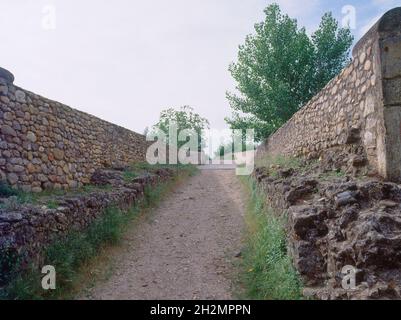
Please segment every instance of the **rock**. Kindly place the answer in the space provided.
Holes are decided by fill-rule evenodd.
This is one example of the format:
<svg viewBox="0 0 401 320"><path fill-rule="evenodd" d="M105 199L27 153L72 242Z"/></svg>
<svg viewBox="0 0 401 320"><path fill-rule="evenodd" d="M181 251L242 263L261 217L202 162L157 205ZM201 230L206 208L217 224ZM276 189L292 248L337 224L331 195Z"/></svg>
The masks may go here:
<svg viewBox="0 0 401 320"><path fill-rule="evenodd" d="M351 222L356 221L358 217L358 213L357 209L353 208L348 208L342 213L339 224L342 229L345 229Z"/></svg>
<svg viewBox="0 0 401 320"><path fill-rule="evenodd" d="M70 189L74 189L78 187L78 183L77 181L71 180L72 181L68 181L68 185Z"/></svg>
<svg viewBox="0 0 401 320"><path fill-rule="evenodd" d="M364 52L362 52L359 56L359 63L362 64L365 62L366 57L366 53Z"/></svg>
<svg viewBox="0 0 401 320"><path fill-rule="evenodd" d="M64 156L64 151L63 151L59 149L54 149L53 152L54 156L56 160L63 160Z"/></svg>
<svg viewBox="0 0 401 320"><path fill-rule="evenodd" d="M91 183L95 185L105 185L110 184L117 185L123 182L123 177L122 172L118 171L109 170L103 169L97 169L93 174L91 177Z"/></svg>
<svg viewBox="0 0 401 320"><path fill-rule="evenodd" d="M32 190L33 193L41 193L43 191L41 187L33 187Z"/></svg>
<svg viewBox="0 0 401 320"><path fill-rule="evenodd" d="M3 116L4 119L10 121L12 121L14 118L13 114L10 112L5 112Z"/></svg>
<svg viewBox="0 0 401 320"><path fill-rule="evenodd" d="M380 207L391 208L399 207L399 203L394 202L394 201L387 200L383 200L378 203L379 208Z"/></svg>
<svg viewBox="0 0 401 320"><path fill-rule="evenodd" d="M295 171L293 168L289 168L287 169L283 169L278 171L279 176L283 178L287 178L293 175Z"/></svg>
<svg viewBox="0 0 401 320"><path fill-rule="evenodd" d="M1 182L6 180L6 175L0 168L0 184Z"/></svg>
<svg viewBox="0 0 401 320"><path fill-rule="evenodd" d="M0 95L7 95L8 93L8 86L6 85L0 85Z"/></svg>
<svg viewBox="0 0 401 320"><path fill-rule="evenodd" d="M337 208L340 207L356 203L357 201L354 196L355 196L355 193L350 191L344 191L346 192L339 193L335 198L335 204Z"/></svg>
<svg viewBox="0 0 401 320"><path fill-rule="evenodd" d="M23 216L20 213L16 212L9 212L5 213L0 213L0 222L14 223L23 220Z"/></svg>
<svg viewBox="0 0 401 320"><path fill-rule="evenodd" d="M16 90L15 95L17 102L22 103L26 103L26 96L25 92L24 92L21 90Z"/></svg>
<svg viewBox="0 0 401 320"><path fill-rule="evenodd" d="M20 173L24 171L26 169L23 166L19 165L10 165L9 171L14 172Z"/></svg>
<svg viewBox="0 0 401 320"><path fill-rule="evenodd" d="M5 135L16 137L17 135L16 131L14 129L7 125L2 125L1 129L1 133Z"/></svg>
<svg viewBox="0 0 401 320"><path fill-rule="evenodd" d="M5 104L9 104L10 103L10 99L6 96L0 96L0 101L4 103Z"/></svg>
<svg viewBox="0 0 401 320"><path fill-rule="evenodd" d="M362 167L368 164L368 159L366 157L359 155L353 155L350 160L352 166L357 167Z"/></svg>
<svg viewBox="0 0 401 320"><path fill-rule="evenodd" d="M7 84L12 84L14 81L14 75L9 71L5 69L0 67L0 78L4 80Z"/></svg>
<svg viewBox="0 0 401 320"><path fill-rule="evenodd" d="M47 176L43 174L39 174L37 177L40 182L47 182L48 180Z"/></svg>
<svg viewBox="0 0 401 320"><path fill-rule="evenodd" d="M354 144L359 142L360 140L360 128L356 127L353 127L348 131L345 143L348 144Z"/></svg>
<svg viewBox="0 0 401 320"><path fill-rule="evenodd" d="M294 259L294 263L297 269L304 281L305 285L315 286L323 283L322 275L324 274L324 258L315 245L307 241L295 241L291 250Z"/></svg>
<svg viewBox="0 0 401 320"><path fill-rule="evenodd" d="M21 189L23 192L27 192L28 193L32 191L32 187L29 185L23 185L21 188Z"/></svg>
<svg viewBox="0 0 401 320"><path fill-rule="evenodd" d="M35 143L37 140L36 136L33 132L29 131L27 134L27 138L30 142Z"/></svg>
<svg viewBox="0 0 401 320"><path fill-rule="evenodd" d="M316 187L318 184L317 180L312 179L310 180L304 180L298 181L299 185L290 189L291 190L286 193L286 201L290 203L291 205L296 204L298 200L302 200L302 198L316 191Z"/></svg>
<svg viewBox="0 0 401 320"><path fill-rule="evenodd" d="M7 179L10 184L11 185L15 185L18 181L19 180L17 175L14 173L10 173L7 175Z"/></svg>
<svg viewBox="0 0 401 320"><path fill-rule="evenodd" d="M63 224L67 224L68 222L68 220L64 213L60 212L57 212L55 215L56 221L59 223Z"/></svg>
<svg viewBox="0 0 401 320"><path fill-rule="evenodd" d="M292 229L296 237L302 240L310 240L318 238L323 237L328 234L328 228L324 221L327 217L326 212L315 207L309 206L295 206L290 208L289 213L289 218L293 229Z"/></svg>

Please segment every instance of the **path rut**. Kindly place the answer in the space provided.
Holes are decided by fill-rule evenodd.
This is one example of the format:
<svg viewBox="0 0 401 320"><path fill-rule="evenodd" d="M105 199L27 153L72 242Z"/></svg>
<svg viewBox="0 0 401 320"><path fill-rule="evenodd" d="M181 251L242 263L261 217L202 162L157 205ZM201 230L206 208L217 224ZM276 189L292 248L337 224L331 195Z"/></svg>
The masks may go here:
<svg viewBox="0 0 401 320"><path fill-rule="evenodd" d="M85 299L170 299L175 300L204 299L233 299L233 279L235 271L234 262L238 258L234 257L240 252L244 221L244 201L240 184L233 170L202 170L199 174L191 178L180 186L165 199L148 216L127 232L123 240L122 249L116 257L112 257L114 261L111 277L98 283L86 293Z"/></svg>

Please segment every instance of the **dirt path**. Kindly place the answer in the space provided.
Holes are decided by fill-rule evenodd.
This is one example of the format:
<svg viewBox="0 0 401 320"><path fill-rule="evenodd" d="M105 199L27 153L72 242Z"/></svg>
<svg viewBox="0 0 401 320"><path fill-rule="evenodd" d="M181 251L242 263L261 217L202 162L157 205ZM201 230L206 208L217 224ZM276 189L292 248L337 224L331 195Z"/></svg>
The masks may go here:
<svg viewBox="0 0 401 320"><path fill-rule="evenodd" d="M193 177L177 189L138 225L127 233L124 239L123 249L114 260L112 274L106 281L99 283L87 292L85 298L95 299L233 299L231 275L234 269L235 256L240 252L243 226L244 205L240 188L235 172L231 170L202 170L199 175Z"/></svg>

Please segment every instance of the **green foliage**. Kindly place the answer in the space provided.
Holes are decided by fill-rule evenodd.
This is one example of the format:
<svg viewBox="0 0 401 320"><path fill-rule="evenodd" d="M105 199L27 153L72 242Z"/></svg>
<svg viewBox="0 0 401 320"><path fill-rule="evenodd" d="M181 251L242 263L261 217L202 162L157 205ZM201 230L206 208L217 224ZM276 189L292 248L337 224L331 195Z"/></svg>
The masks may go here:
<svg viewBox="0 0 401 320"><path fill-rule="evenodd" d="M227 142L229 143L222 143L219 147L215 152L215 157L227 158L225 156L232 154L233 154L234 150L234 146L232 142ZM233 156L231 156L231 161L233 158Z"/></svg>
<svg viewBox="0 0 401 320"><path fill-rule="evenodd" d="M137 177L137 173L131 170L125 170L123 173L123 177L124 181L128 182L133 180L133 179Z"/></svg>
<svg viewBox="0 0 401 320"><path fill-rule="evenodd" d="M50 209L57 209L59 206L58 201L54 199L50 199L47 203L47 207Z"/></svg>
<svg viewBox="0 0 401 320"><path fill-rule="evenodd" d="M256 160L255 163L257 167L266 167L268 168L275 167L283 169L288 169L290 168L295 169L299 169L303 166L305 165L300 158L284 156L280 155L276 156L265 155L265 156Z"/></svg>
<svg viewBox="0 0 401 320"><path fill-rule="evenodd" d="M160 130L166 135L167 143L169 140L169 130L171 125L175 124L179 134L182 130L190 130L197 134L198 140L198 151L201 151L202 143L202 131L209 127L209 121L198 114L194 112L193 108L188 106L180 107L180 110L176 110L172 108L167 109L161 112L159 121L153 128L153 132ZM189 141L189 136L186 141L177 141L177 147L179 148Z"/></svg>
<svg viewBox="0 0 401 320"><path fill-rule="evenodd" d="M0 197L6 197L13 196L17 194L17 192L9 186L9 185L2 181L0 181Z"/></svg>
<svg viewBox="0 0 401 320"><path fill-rule="evenodd" d="M19 299L31 299L54 298L63 291L71 289L77 276L77 271L82 264L96 255L102 246L115 244L120 240L124 226L138 211L134 208L127 212L123 212L115 208L108 208L102 217L97 220L84 232L72 232L65 238L61 238L47 248L44 254L44 261L45 265L51 265L55 267L57 272L57 290L45 292L40 286L41 281L40 279L41 275L38 270L32 267L23 275L18 276L7 288L6 298Z"/></svg>
<svg viewBox="0 0 401 320"><path fill-rule="evenodd" d="M11 279L15 277L18 272L18 270L20 263L20 256L15 250L9 249L1 249L0 252L0 287L5 284L9 282Z"/></svg>
<svg viewBox="0 0 401 320"><path fill-rule="evenodd" d="M335 171L331 171L325 172L320 174L319 177L322 181L329 181L338 178L342 178L346 177L346 173L340 169L339 169Z"/></svg>
<svg viewBox="0 0 401 320"><path fill-rule="evenodd" d="M349 50L352 43L353 39L349 29L339 28L338 22L333 17L331 13L326 13L322 18L319 28L312 36L312 41L315 49L314 52L314 63L315 61L314 74L312 80L314 85L313 92L316 93L320 91L328 82L341 72L341 71L349 62Z"/></svg>
<svg viewBox="0 0 401 320"><path fill-rule="evenodd" d="M69 190L46 190L39 193L26 192L19 190L14 190L14 195L9 197L5 202L6 206L12 204L18 205L25 204L31 204L36 205L41 204L46 205L49 209L54 209L58 207L57 202L57 197L69 196L84 194L94 192L104 191L112 189L110 185L100 186L90 185L86 185L80 188Z"/></svg>
<svg viewBox="0 0 401 320"><path fill-rule="evenodd" d="M244 182L250 193L246 218L248 234L246 240L246 245L243 256L243 275L242 280L245 291L246 298L264 300L297 300L302 299L302 285L299 276L292 264L292 261L287 252L287 242L285 230L286 217L277 217L266 204L264 196L258 192L256 185L250 178L244 178Z"/></svg>
<svg viewBox="0 0 401 320"><path fill-rule="evenodd" d="M340 28L330 12L323 16L319 29L310 38L304 28L299 29L296 20L282 14L277 4L272 4L265 9L265 21L255 25L255 34L246 36L245 44L239 47L238 61L230 65L229 70L237 83L237 89L241 95L226 93L233 112L232 117L225 119L233 129L255 129L256 140L261 141L280 127L298 110L325 86L349 62L349 49L353 41L350 30Z"/></svg>

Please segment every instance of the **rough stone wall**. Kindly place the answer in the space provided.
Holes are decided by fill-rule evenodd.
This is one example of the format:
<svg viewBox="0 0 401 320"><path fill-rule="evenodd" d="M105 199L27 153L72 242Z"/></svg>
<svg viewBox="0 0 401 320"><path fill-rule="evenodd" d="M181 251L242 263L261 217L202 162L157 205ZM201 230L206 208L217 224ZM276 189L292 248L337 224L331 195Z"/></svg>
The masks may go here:
<svg viewBox="0 0 401 320"><path fill-rule="evenodd" d="M375 179L354 179L348 176L342 177L320 175L319 163L300 169L285 168L277 170L264 167L256 169L253 176L257 182L258 186L266 195L268 202L272 209L269 213L280 216L286 213L286 230L288 241L288 252L293 259L294 265L301 277L306 297L316 299L401 299L401 185L391 182L386 182ZM341 284L344 278L343 267L354 266L356 273L356 290L345 290Z"/></svg>
<svg viewBox="0 0 401 320"><path fill-rule="evenodd" d="M397 8L386 13L378 23L358 42L353 51L353 61L319 93L263 144L259 147L258 156L266 154L318 158L328 150L334 148L339 152L363 155L367 157L369 166L372 173L378 173L387 179L398 180L401 176L401 81L401 8Z"/></svg>
<svg viewBox="0 0 401 320"><path fill-rule="evenodd" d="M8 253L16 254L21 259L22 268L31 262L39 265L42 261L44 248L55 240L63 237L72 231L81 231L88 227L93 222L104 214L105 210L112 207L118 208L124 211L143 200L145 189L173 179L177 172L170 169L159 169L145 173L128 181L124 178L123 171L103 169L97 169L91 179L91 184L98 187L110 185L110 188L98 189L85 193L68 192L66 195L54 196L50 199L57 205L52 210L45 204L49 199L44 198L36 204L20 204L12 208L0 208L0 258ZM5 260L0 259L0 290L4 276L1 262Z"/></svg>
<svg viewBox="0 0 401 320"><path fill-rule="evenodd" d="M69 107L58 102L52 101L12 85L13 76L5 70L0 68L0 180L6 180L11 185L27 191L39 192L44 189L55 188L69 188L78 187L89 182L90 177L97 168L126 165L135 162L144 161L147 145L144 136Z"/></svg>

